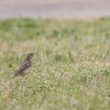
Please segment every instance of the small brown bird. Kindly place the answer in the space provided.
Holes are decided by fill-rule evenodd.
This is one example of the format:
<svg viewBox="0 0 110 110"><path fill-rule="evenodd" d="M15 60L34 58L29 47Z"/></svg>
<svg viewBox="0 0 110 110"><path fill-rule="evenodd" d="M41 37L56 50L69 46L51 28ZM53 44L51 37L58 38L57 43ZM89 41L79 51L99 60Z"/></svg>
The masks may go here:
<svg viewBox="0 0 110 110"><path fill-rule="evenodd" d="M32 66L32 63L33 53L29 53L26 57L24 61L20 67L15 71L13 78L17 76L25 76L29 70Z"/></svg>

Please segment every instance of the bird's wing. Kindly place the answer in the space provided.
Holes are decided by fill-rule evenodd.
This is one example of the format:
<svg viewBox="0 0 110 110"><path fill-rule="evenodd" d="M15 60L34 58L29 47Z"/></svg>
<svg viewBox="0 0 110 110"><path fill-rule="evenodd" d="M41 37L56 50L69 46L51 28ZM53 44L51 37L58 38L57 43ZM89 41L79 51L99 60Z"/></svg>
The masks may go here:
<svg viewBox="0 0 110 110"><path fill-rule="evenodd" d="M15 72L15 74L22 73L27 69L31 67L31 63L27 62L26 62L20 66Z"/></svg>

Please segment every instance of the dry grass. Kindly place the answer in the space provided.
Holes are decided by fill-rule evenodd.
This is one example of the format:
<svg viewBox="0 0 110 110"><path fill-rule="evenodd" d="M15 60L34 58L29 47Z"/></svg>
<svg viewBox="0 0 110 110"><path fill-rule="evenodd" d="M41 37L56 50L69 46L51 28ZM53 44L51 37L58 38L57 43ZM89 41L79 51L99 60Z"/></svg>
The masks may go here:
<svg viewBox="0 0 110 110"><path fill-rule="evenodd" d="M83 21L76 21L72 20L68 21L46 20L19 19L1 20L0 23L0 65L0 109L3 110L39 110L101 110L109 110L110 106L110 44L110 18L87 22ZM28 52L34 52L34 63L33 67L31 71L25 78L19 77L13 80L12 78L12 74L15 69L20 63Z"/></svg>

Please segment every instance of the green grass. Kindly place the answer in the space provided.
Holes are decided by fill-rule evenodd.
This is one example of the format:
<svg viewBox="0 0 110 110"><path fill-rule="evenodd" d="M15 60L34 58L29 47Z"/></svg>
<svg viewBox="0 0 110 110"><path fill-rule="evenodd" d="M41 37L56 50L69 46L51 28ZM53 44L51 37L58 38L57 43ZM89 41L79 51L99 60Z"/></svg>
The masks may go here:
<svg viewBox="0 0 110 110"><path fill-rule="evenodd" d="M103 18L98 20L88 21L66 20L55 20L49 19L45 20L37 19L29 19L17 18L19 19L0 20L0 110L109 110L110 108L110 18ZM20 65L25 56L28 52L34 52L33 66L31 72L25 77L17 77L14 79L11 78L15 69Z"/></svg>

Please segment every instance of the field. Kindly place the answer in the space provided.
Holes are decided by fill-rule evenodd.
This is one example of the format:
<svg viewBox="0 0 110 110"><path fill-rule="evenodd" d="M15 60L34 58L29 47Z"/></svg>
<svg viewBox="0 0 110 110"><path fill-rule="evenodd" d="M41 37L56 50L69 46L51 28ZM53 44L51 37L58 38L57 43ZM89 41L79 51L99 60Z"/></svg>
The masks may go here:
<svg viewBox="0 0 110 110"><path fill-rule="evenodd" d="M63 20L45 19L47 20L39 19L35 19L18 18L15 19L0 20L0 110L109 110L110 108L110 18L103 18L96 20L87 21L75 20ZM12 79L13 73L23 60L26 54L34 51L33 65L31 70L26 77L17 77L14 79Z"/></svg>

